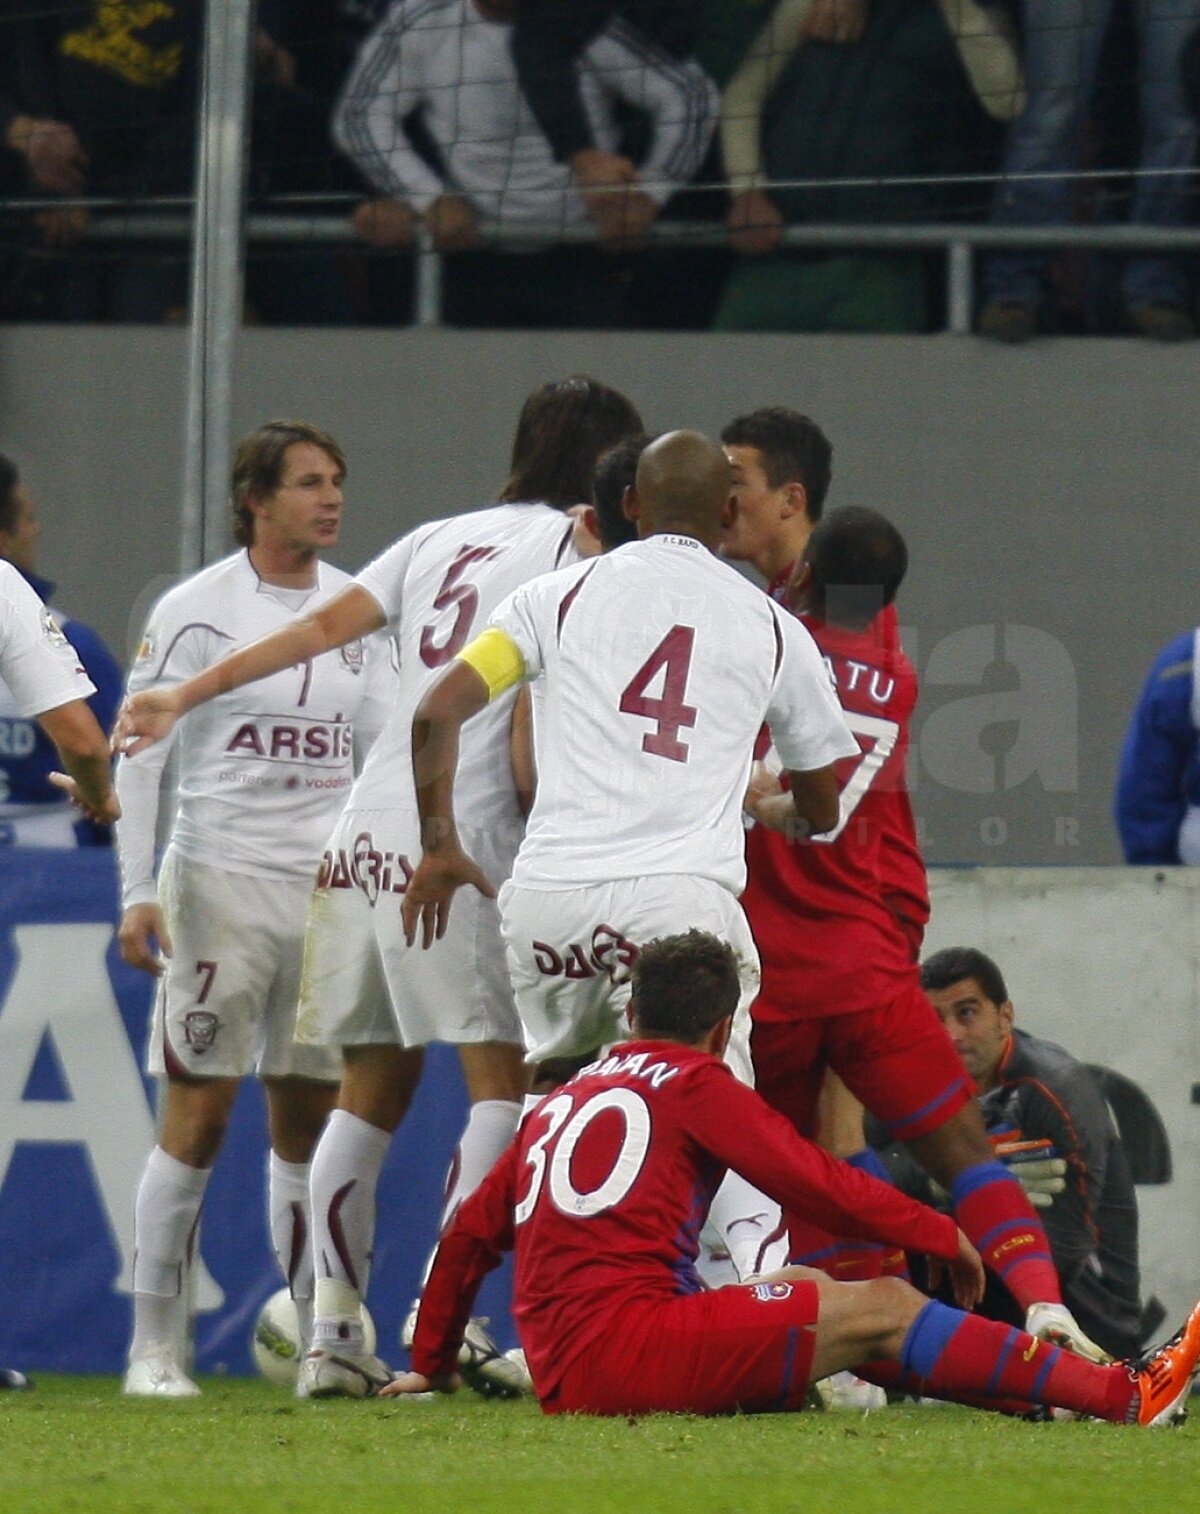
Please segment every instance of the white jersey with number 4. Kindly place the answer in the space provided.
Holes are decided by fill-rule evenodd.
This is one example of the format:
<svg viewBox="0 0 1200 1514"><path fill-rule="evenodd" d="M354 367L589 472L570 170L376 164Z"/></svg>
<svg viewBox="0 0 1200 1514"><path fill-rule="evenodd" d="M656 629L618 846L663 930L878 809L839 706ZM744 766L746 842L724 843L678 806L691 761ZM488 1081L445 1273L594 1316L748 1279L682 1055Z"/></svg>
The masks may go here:
<svg viewBox="0 0 1200 1514"><path fill-rule="evenodd" d="M399 654L402 688L394 711L354 788L346 808L358 810L406 809L416 816L412 776L412 717L423 693L460 651L487 623L495 607L521 583L579 559L573 544L573 522L559 510L542 503L506 503L423 525L400 540L357 574L356 583L370 593L387 616ZM519 832L521 819L510 762L509 730L515 693L499 698L464 728L460 744L456 813L462 825Z"/></svg>
<svg viewBox="0 0 1200 1514"><path fill-rule="evenodd" d="M396 682L385 640L356 641L195 707L180 721L173 734L178 761L178 805L170 838L177 853L190 860L254 876L314 877L326 838L354 780L356 745L361 756L390 713ZM351 581L348 574L323 562L317 565L317 584L310 590L293 590L265 584L244 550L200 571L164 595L153 608L127 685L131 692L185 680L239 648L282 627L332 598ZM138 765L163 766L167 743L159 744L120 765L117 787L127 814L117 828L128 903L144 902L147 876L152 870L154 815L124 804L123 769L129 784Z"/></svg>
<svg viewBox="0 0 1200 1514"><path fill-rule="evenodd" d="M657 873L706 877L739 894L746 882L741 808L757 734L765 720L786 767L802 771L820 768L859 750L843 718L829 673L807 630L691 536L658 535L622 547L599 559L529 583L499 607L492 621L516 642L533 685L538 791L512 877L515 885L549 890Z"/></svg>

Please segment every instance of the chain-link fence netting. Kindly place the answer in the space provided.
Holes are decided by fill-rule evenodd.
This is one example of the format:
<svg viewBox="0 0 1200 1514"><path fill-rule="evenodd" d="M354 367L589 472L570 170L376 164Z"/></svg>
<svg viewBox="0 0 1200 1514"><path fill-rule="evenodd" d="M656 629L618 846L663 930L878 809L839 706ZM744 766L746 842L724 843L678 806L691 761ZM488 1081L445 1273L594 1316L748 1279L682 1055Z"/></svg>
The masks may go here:
<svg viewBox="0 0 1200 1514"><path fill-rule="evenodd" d="M945 306L945 228L1108 226L1184 229L1194 221L1199 0L538 0L262 0L254 33L248 162L246 320L282 324L407 324L422 314L465 326L907 331L937 329ZM204 18L202 0L0 0L0 314L15 320L166 321L182 318ZM1189 255L1170 247L1146 255L1067 251L992 247L976 268L984 329L1013 337L1024 326L1189 335L1192 318ZM893 227L942 229L923 247L884 234ZM421 283L430 252L441 255L436 298Z"/></svg>

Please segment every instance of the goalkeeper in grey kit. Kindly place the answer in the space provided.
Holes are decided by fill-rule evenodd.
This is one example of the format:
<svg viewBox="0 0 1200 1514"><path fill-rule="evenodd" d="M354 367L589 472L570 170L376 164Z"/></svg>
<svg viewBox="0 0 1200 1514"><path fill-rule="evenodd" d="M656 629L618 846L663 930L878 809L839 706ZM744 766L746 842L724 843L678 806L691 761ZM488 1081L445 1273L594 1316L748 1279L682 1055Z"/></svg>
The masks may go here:
<svg viewBox="0 0 1200 1514"><path fill-rule="evenodd" d="M1014 1026L1014 1011L1001 972L991 959L975 948L953 947L930 955L921 966L922 983L976 1085L981 1111L996 1152L1020 1178L1045 1227L1067 1305L1089 1336L1116 1358L1137 1355L1144 1337L1139 1286L1137 1205L1128 1158L1092 1071L1060 1047ZM980 1312L1020 1324L1023 1316L1002 1286L991 1280ZM928 1194L928 1179L900 1153L894 1162L890 1152L888 1162L899 1185L914 1195Z"/></svg>

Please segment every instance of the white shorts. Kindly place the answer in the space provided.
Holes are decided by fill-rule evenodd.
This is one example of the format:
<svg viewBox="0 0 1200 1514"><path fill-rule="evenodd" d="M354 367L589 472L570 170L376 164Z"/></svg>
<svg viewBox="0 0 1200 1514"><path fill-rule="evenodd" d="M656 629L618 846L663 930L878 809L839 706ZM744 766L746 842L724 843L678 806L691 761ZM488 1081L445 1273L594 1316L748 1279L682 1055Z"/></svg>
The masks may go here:
<svg viewBox="0 0 1200 1514"><path fill-rule="evenodd" d="M496 902L467 886L454 895L446 935L428 950L406 945L400 911L404 891L420 853L414 819L402 811L358 811L343 814L326 849L309 913L296 1035L304 1044L334 1046L381 1044L422 1045L435 1041L457 1044L497 1041L520 1045L521 1033L506 970ZM495 885L507 878L515 851L514 840L467 828L460 831L461 843Z"/></svg>
<svg viewBox="0 0 1200 1514"><path fill-rule="evenodd" d="M293 1076L335 1083L342 1077L341 1057L328 1050L295 1046L293 1039L306 917L312 890L308 880L270 879L228 872L185 859L168 847L158 879L159 902L174 951L158 984L148 1055L150 1073L192 1077Z"/></svg>
<svg viewBox="0 0 1200 1514"><path fill-rule="evenodd" d="M581 1056L628 1036L624 1014L630 995L630 969L640 948L655 938L700 928L730 943L737 956L742 989L726 1059L740 1080L753 1084L749 1047L749 1009L761 986L759 958L749 926L737 900L728 890L711 880L665 874L561 890L538 890L505 883L499 901L509 971L524 1033L528 1062Z"/></svg>

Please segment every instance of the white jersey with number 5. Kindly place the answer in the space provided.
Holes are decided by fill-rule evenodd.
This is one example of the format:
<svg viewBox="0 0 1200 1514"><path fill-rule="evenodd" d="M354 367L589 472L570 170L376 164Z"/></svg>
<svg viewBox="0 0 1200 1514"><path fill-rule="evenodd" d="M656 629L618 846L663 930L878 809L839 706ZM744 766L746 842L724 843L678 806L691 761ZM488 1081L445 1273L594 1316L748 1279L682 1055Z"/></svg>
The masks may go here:
<svg viewBox="0 0 1200 1514"><path fill-rule="evenodd" d="M806 629L690 536L659 535L626 545L599 559L528 583L500 606L492 620L517 643L533 684L538 793L513 873L513 884L546 890L661 873L706 877L739 894L746 881L741 807L757 735L765 720L786 768L818 769L859 750L846 725L827 669Z"/></svg>
<svg viewBox="0 0 1200 1514"><path fill-rule="evenodd" d="M573 544L573 522L559 510L542 503L506 503L423 525L400 540L360 571L355 582L371 594L386 615L399 653L401 687L396 705L347 802L348 810L414 809L411 750L413 713L426 688L485 625L498 603L527 580L579 560ZM463 730L460 749L456 815L462 825L519 831L521 820L510 763L509 732L514 694L496 700Z"/></svg>

